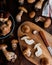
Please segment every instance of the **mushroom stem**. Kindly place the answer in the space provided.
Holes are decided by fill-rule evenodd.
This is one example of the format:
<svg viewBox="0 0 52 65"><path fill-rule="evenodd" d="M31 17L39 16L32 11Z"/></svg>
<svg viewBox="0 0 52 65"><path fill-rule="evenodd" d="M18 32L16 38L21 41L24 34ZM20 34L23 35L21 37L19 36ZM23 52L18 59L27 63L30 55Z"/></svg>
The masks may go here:
<svg viewBox="0 0 52 65"><path fill-rule="evenodd" d="M17 56L14 52L11 52L7 51L6 47L7 49L7 45L1 45L1 49L3 52L7 60L10 61L14 62L16 60Z"/></svg>

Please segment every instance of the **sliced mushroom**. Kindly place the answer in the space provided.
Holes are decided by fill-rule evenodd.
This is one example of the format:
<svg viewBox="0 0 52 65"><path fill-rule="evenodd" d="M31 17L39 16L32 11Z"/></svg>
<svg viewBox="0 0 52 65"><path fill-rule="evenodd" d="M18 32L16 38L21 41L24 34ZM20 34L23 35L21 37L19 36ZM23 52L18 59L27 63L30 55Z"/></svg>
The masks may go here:
<svg viewBox="0 0 52 65"><path fill-rule="evenodd" d="M27 0L27 2L31 4L35 2L37 0Z"/></svg>
<svg viewBox="0 0 52 65"><path fill-rule="evenodd" d="M27 25L22 25L21 30L23 33L29 33L30 31L30 27Z"/></svg>
<svg viewBox="0 0 52 65"><path fill-rule="evenodd" d="M43 4L44 0L41 0L36 3L35 8L40 9L41 9Z"/></svg>
<svg viewBox="0 0 52 65"><path fill-rule="evenodd" d="M15 50L17 48L18 40L14 39L11 41L13 50Z"/></svg>
<svg viewBox="0 0 52 65"><path fill-rule="evenodd" d="M17 55L13 52L6 51L8 50L6 48L9 46L2 44L4 45L0 45L0 50L2 50L5 56L8 61L15 62L16 58L17 60Z"/></svg>
<svg viewBox="0 0 52 65"><path fill-rule="evenodd" d="M31 55L31 50L32 49L28 48L27 49L23 51L23 54L27 56L28 57L32 56Z"/></svg>
<svg viewBox="0 0 52 65"><path fill-rule="evenodd" d="M41 44L39 43L35 45L34 48L34 49L38 49L37 50L35 53L36 57L38 57L42 55L42 49L40 47Z"/></svg>
<svg viewBox="0 0 52 65"><path fill-rule="evenodd" d="M16 19L18 22L21 22L21 18L23 14L23 12L27 13L28 12L26 8L22 7L19 7L19 10L22 10L17 14Z"/></svg>
<svg viewBox="0 0 52 65"><path fill-rule="evenodd" d="M25 36L20 39L23 40L27 43L26 44L30 45L34 44L35 41L32 39L31 40L29 36Z"/></svg>
<svg viewBox="0 0 52 65"><path fill-rule="evenodd" d="M20 0L18 1L20 4L24 4L24 0Z"/></svg>
<svg viewBox="0 0 52 65"><path fill-rule="evenodd" d="M31 18L35 18L34 17L36 13L33 11L29 13L29 17Z"/></svg>

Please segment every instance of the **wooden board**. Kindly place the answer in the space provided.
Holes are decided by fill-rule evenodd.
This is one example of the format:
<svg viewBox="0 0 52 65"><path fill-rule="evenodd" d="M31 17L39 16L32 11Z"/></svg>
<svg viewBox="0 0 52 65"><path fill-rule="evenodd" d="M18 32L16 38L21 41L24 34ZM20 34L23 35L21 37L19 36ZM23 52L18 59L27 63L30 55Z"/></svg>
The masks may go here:
<svg viewBox="0 0 52 65"><path fill-rule="evenodd" d="M18 29L18 39L19 39L20 48L21 48L22 53L24 52L22 50L23 50L23 45L25 47L26 46L29 47L33 49L32 47L34 46L29 46L25 42L21 40L21 38L23 35L27 35L30 36L32 39L36 40L36 41L41 43L41 47L43 51L43 55L40 57L38 58L35 55L33 55L34 54L33 51L32 51L33 54L32 55L33 55L33 57L28 57L23 54L27 60L28 59L29 61L37 65L40 65L39 61L40 61L40 59L41 57L46 57L49 60L49 64L48 65L52 65L52 57L51 56L45 45L43 40L41 39L40 35L36 34L36 35L34 35L32 33L33 30L42 31L43 32L48 42L49 42L49 45L52 47L52 35L47 32L44 30L42 28L36 25L37 25L28 21L25 21L23 24L21 24L21 26L19 27L19 29ZM21 31L21 27L22 25L25 25L25 24L28 25L30 28L31 29L31 32L30 32L28 34L27 33L24 33Z"/></svg>

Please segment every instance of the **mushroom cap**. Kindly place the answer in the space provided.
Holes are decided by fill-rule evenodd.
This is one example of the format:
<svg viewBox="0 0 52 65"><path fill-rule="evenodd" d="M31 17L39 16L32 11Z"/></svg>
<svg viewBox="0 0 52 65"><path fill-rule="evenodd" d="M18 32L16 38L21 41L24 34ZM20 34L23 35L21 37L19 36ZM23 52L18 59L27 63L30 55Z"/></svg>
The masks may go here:
<svg viewBox="0 0 52 65"><path fill-rule="evenodd" d="M20 7L18 8L26 13L28 12L26 8L24 7Z"/></svg>
<svg viewBox="0 0 52 65"><path fill-rule="evenodd" d="M30 27L27 25L22 25L21 30L23 33L28 33L30 31Z"/></svg>
<svg viewBox="0 0 52 65"><path fill-rule="evenodd" d="M37 0L27 0L28 3L33 3Z"/></svg>
<svg viewBox="0 0 52 65"><path fill-rule="evenodd" d="M33 11L29 13L29 17L31 18L35 18L34 17L36 13Z"/></svg>
<svg viewBox="0 0 52 65"><path fill-rule="evenodd" d="M3 44L1 45L0 46L0 51L2 49L6 49L8 46L4 44Z"/></svg>

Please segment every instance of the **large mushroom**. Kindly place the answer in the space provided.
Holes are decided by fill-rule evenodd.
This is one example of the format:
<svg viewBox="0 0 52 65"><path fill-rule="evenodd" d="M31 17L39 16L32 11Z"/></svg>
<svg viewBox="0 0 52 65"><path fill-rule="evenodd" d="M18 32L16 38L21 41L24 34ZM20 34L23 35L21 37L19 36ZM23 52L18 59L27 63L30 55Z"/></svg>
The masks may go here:
<svg viewBox="0 0 52 65"><path fill-rule="evenodd" d="M8 49L6 49L8 46L4 44L2 45L0 45L0 50L2 50L7 60L13 62L16 60L17 56L14 52L10 52L6 50Z"/></svg>
<svg viewBox="0 0 52 65"><path fill-rule="evenodd" d="M18 22L21 22L21 18L23 14L23 12L27 13L28 12L26 8L24 7L19 7L19 10L22 10L17 14L16 19Z"/></svg>

